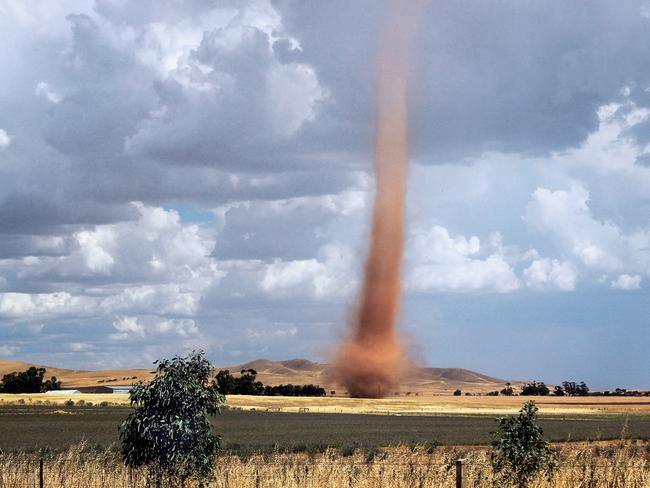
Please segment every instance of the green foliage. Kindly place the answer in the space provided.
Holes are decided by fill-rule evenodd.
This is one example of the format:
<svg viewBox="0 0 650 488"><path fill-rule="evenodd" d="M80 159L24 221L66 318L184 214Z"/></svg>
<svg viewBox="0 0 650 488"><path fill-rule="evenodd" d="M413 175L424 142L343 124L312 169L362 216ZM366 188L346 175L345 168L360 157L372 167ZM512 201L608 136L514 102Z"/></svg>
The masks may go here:
<svg viewBox="0 0 650 488"><path fill-rule="evenodd" d="M70 407L74 406L75 403L74 402L72 399L68 399L64 404L65 406Z"/></svg>
<svg viewBox="0 0 650 488"><path fill-rule="evenodd" d="M14 372L4 375L0 384L0 392L7 393L38 393L50 390L57 390L61 388L61 384L54 376L49 380L43 382L46 368L37 368L33 366L22 372Z"/></svg>
<svg viewBox="0 0 650 488"><path fill-rule="evenodd" d="M543 437L543 429L536 424L537 410L534 401L528 401L523 406L518 416L505 417L496 419L498 423L497 431L493 433L491 460L494 471L500 486L511 486L519 488L525 488L541 471L550 476L555 469L557 464L555 454Z"/></svg>
<svg viewBox="0 0 650 488"><path fill-rule="evenodd" d="M263 394L264 386L261 381L256 381L257 370L252 369L242 369L239 377L234 377L229 370L221 370L216 374L216 379L220 392L225 395L232 394L259 395Z"/></svg>
<svg viewBox="0 0 650 488"><path fill-rule="evenodd" d="M556 385L554 388L553 395L561 397L567 395L562 387L563 386Z"/></svg>
<svg viewBox="0 0 650 488"><path fill-rule="evenodd" d="M253 369L245 369L240 372L240 376L236 377L231 374L229 370L221 370L216 374L216 379L220 392L225 395L234 394L275 396L325 396L326 392L324 388L316 385L291 385L293 384L271 386L265 385L261 382L256 380L257 372Z"/></svg>
<svg viewBox="0 0 650 488"><path fill-rule="evenodd" d="M41 391L61 390L61 382L57 380L56 376L52 376L49 380L46 380L43 384Z"/></svg>
<svg viewBox="0 0 650 488"><path fill-rule="evenodd" d="M588 386L583 382L578 383L565 381L562 383L562 387L567 396L587 396L589 392Z"/></svg>
<svg viewBox="0 0 650 488"><path fill-rule="evenodd" d="M500 392L501 395L508 396L512 396L514 395L514 391L511 385L512 384L508 382L505 384L505 388L503 388Z"/></svg>
<svg viewBox="0 0 650 488"><path fill-rule="evenodd" d="M526 384L522 387L521 396L547 396L550 392L549 388L545 384L544 382L538 382L534 381L531 383Z"/></svg>
<svg viewBox="0 0 650 488"><path fill-rule="evenodd" d="M218 414L225 398L220 394L216 383L211 377L211 365L204 357L203 352L193 352L186 357L179 357L158 361L155 378L148 384L141 382L135 384L130 393L130 400L135 409L120 426L121 451L126 465L131 467L146 466L149 471L150 479L160 486L181 485L193 478L201 484L209 481L212 476L214 458L221 446L221 438L213 432L210 417Z"/></svg>

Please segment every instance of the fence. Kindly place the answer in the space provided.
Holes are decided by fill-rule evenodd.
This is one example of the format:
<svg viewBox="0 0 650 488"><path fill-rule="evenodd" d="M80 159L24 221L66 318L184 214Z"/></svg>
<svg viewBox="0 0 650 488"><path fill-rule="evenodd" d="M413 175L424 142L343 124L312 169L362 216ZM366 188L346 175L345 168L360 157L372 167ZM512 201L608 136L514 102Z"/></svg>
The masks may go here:
<svg viewBox="0 0 650 488"><path fill-rule="evenodd" d="M377 461L349 460L342 458L298 462L285 460L267 461L260 459L229 463L223 460L217 462L216 478L211 487L237 487L339 486L349 488L359 486L403 486L472 488L493 486L489 474L492 466L486 458L461 459L450 459L444 462L386 459ZM71 486L83 486L121 488L146 486L146 474L141 470L129 470L113 458L100 461L97 457L89 464L79 460L62 462L33 456L28 463L22 464L22 474L7 475L2 472L7 465L0 465L0 488L55 488ZM650 481L650 468L648 456L643 456L635 460L622 458L606 459L593 458L588 462L563 462L559 468L562 473L556 484L538 484L534 486L579 486L599 487L603 486L646 487ZM89 484L78 484L86 478Z"/></svg>

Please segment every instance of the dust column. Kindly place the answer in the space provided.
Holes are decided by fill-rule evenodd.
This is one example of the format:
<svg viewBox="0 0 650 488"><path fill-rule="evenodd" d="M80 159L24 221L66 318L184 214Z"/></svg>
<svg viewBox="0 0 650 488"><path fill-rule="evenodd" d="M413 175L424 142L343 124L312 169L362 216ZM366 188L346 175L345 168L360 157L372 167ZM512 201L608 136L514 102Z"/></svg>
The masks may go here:
<svg viewBox="0 0 650 488"><path fill-rule="evenodd" d="M408 167L408 80L410 76L410 58L417 20L423 9L424 1L419 0L389 1L387 21L381 42L377 71L377 105L374 167L376 180L376 190L372 220L372 229L364 279L350 336L340 347L336 356L333 369L334 379L346 386L352 397L383 397L394 389L405 366L404 347L396 328L400 307L402 288L402 260L404 248L404 223L406 183Z"/></svg>

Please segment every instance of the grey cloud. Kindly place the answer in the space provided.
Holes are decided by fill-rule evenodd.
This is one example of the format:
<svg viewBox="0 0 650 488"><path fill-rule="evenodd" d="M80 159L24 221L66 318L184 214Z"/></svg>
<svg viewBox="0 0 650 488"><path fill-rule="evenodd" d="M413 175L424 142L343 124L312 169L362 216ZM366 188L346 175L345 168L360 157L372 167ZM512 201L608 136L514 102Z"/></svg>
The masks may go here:
<svg viewBox="0 0 650 488"><path fill-rule="evenodd" d="M628 84L636 101L648 105L648 97L644 90L650 80L650 70L638 59L647 59L650 51L648 20L641 15L641 2L600 2L585 10L582 5L536 1L488 3L447 1L431 3L421 21L416 60L417 65L412 106L412 134L414 154L423 161L438 162L473 157L486 150L541 153L577 146L597 127L596 109L602 104L618 99L620 90ZM374 102L372 86L377 30L367 24L380 25L381 2L321 2L277 1L289 30L300 40L304 56L332 92L336 105L330 105L324 118L332 116L334 140L365 140Z"/></svg>

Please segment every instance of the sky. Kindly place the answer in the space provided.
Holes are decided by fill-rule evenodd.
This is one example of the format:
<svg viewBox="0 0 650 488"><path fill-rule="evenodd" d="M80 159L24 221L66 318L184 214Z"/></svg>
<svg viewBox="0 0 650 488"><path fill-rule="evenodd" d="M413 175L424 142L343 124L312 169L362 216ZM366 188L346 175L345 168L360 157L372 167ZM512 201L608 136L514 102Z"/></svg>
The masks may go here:
<svg viewBox="0 0 650 488"><path fill-rule="evenodd" d="M382 0L255 0L139 0L0 0L0 285L0 357L73 368L148 367L155 359L202 347L215 364L226 365L258 358L327 360L346 330L362 275L374 188L372 172L376 54L384 17ZM585 381L594 388L650 388L649 321L650 250L650 1L602 1L585 6L580 2L443 0L428 3L416 41L410 103L411 159L408 194L404 300L400 322L414 359L431 367L462 367L509 379Z"/></svg>

